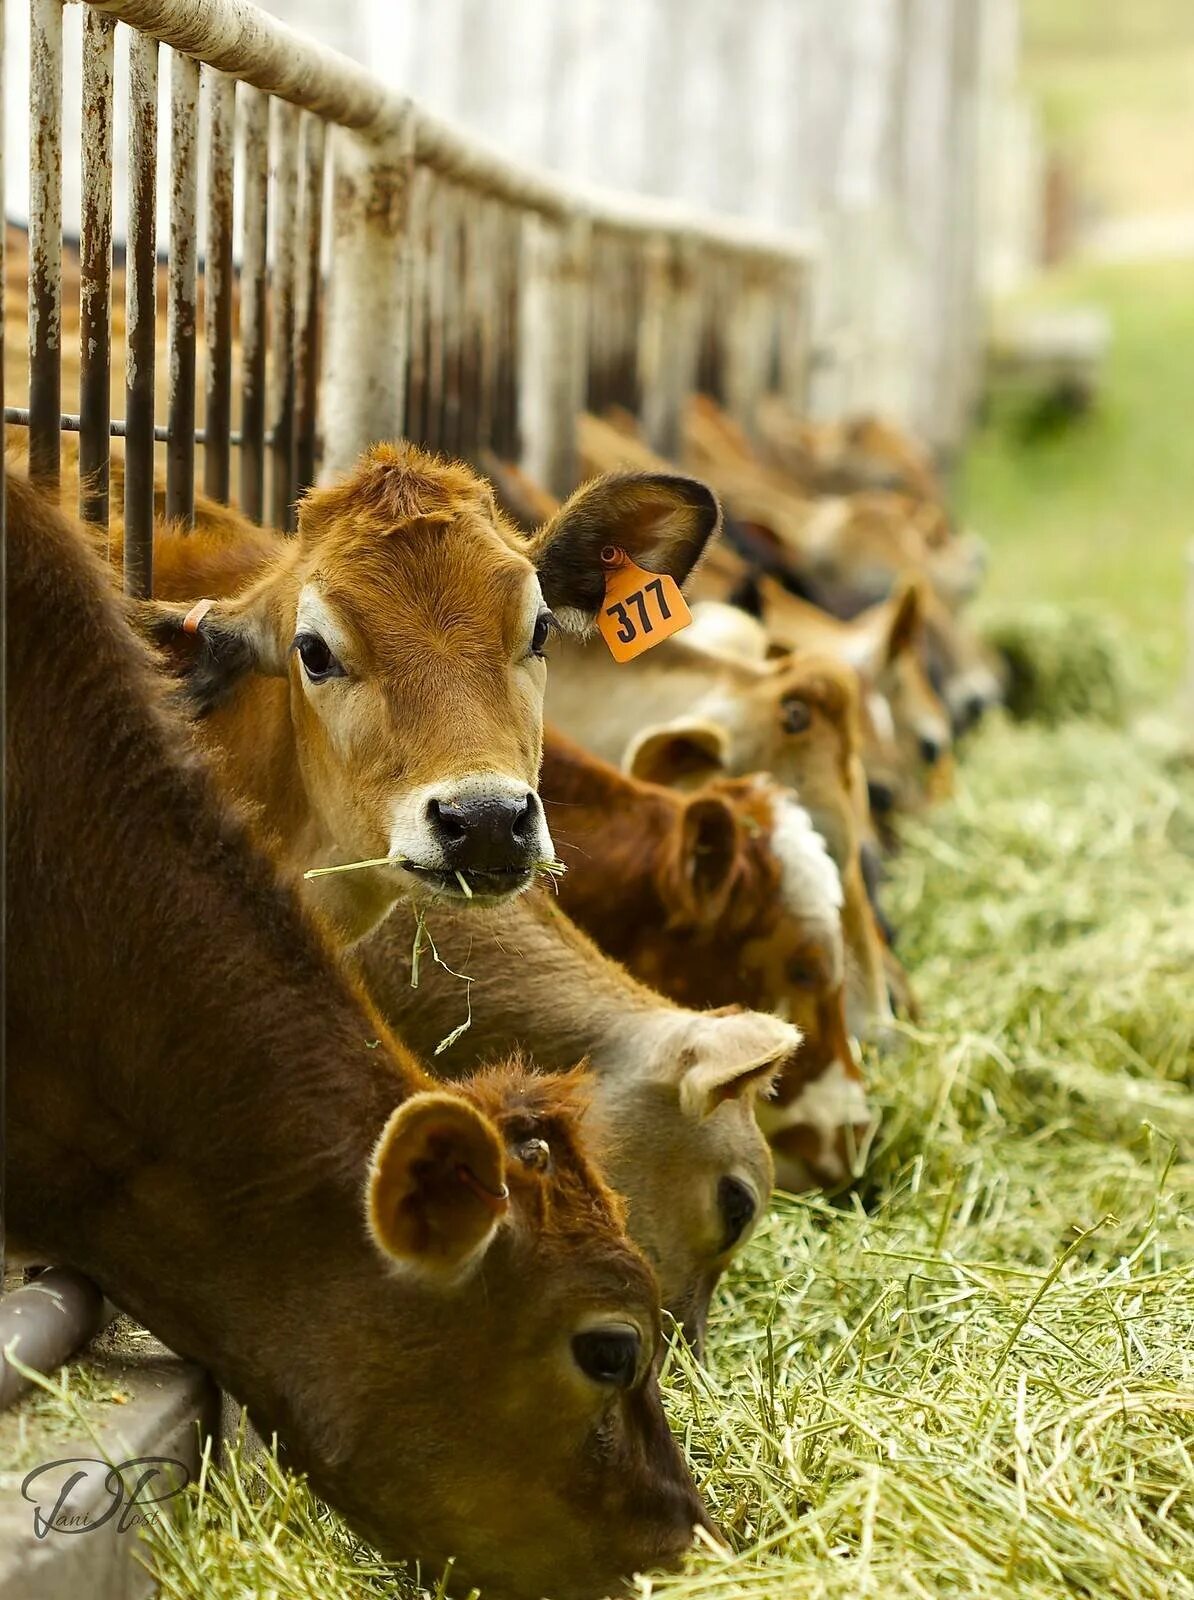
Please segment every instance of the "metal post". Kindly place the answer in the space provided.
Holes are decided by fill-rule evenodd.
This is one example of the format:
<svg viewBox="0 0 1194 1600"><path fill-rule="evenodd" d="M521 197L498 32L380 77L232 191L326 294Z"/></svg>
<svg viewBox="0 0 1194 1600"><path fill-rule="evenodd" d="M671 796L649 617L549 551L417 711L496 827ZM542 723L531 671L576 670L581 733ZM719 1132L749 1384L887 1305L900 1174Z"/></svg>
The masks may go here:
<svg viewBox="0 0 1194 1600"><path fill-rule="evenodd" d="M240 305L242 380L241 412L240 509L257 523L264 519L266 383L266 254L269 184L269 118L267 97L255 88L243 88L243 233Z"/></svg>
<svg viewBox="0 0 1194 1600"><path fill-rule="evenodd" d="M299 111L287 102L275 99L271 102L272 208L273 241L270 280L270 336L272 379L270 387L270 519L275 527L290 531L294 526L295 308Z"/></svg>
<svg viewBox="0 0 1194 1600"><path fill-rule="evenodd" d="M206 359L204 469L204 490L207 495L226 504L231 490L230 432L231 426L235 108L235 79L205 66L202 77L208 112L207 228L204 268L204 306Z"/></svg>
<svg viewBox="0 0 1194 1600"><path fill-rule="evenodd" d="M295 488L299 494L314 482L316 469L319 338L319 302L322 278L321 259L326 126L320 118L305 114L302 125L299 230L299 274L296 311Z"/></svg>
<svg viewBox="0 0 1194 1600"><path fill-rule="evenodd" d="M557 223L534 217L527 218L526 265L521 312L522 319L520 421L522 426L524 466L538 481L561 499L571 492L577 482L576 417L585 405L587 356L586 296L590 225L587 216L577 215Z"/></svg>
<svg viewBox="0 0 1194 1600"><path fill-rule="evenodd" d="M124 592L137 597L147 596L152 588L154 493L154 426L156 303L156 186L158 42L134 31L129 40L129 168L126 267L126 430Z"/></svg>
<svg viewBox="0 0 1194 1600"><path fill-rule="evenodd" d="M83 22L82 187L81 237L79 510L83 519L106 527L109 517L112 213L114 19L87 8Z"/></svg>
<svg viewBox="0 0 1194 1600"><path fill-rule="evenodd" d="M414 148L414 117L405 115L394 132L378 140L364 140L337 126L333 131L335 205L332 270L324 351L325 474L345 469L371 441L402 436L407 326L407 236Z"/></svg>
<svg viewBox="0 0 1194 1600"><path fill-rule="evenodd" d="M199 63L175 51L171 58L170 230L167 309L168 393L168 431L166 495L166 514L190 524L194 521L194 481L196 340Z"/></svg>
<svg viewBox="0 0 1194 1600"><path fill-rule="evenodd" d="M29 475L55 487L59 481L61 389L61 307L62 171L61 134L62 112L62 0L30 0L30 186L28 307L29 311L30 414Z"/></svg>

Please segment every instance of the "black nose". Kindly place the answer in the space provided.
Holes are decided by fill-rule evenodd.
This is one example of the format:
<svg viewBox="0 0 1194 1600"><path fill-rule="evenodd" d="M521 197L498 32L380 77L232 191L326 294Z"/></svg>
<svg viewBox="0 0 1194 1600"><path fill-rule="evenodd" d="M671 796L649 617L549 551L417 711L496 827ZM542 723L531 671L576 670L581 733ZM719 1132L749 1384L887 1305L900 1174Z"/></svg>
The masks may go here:
<svg viewBox="0 0 1194 1600"><path fill-rule="evenodd" d="M506 872L524 870L529 864L533 847L538 799L532 792L517 797L490 795L462 801L431 799L428 803L428 816L449 869L482 872Z"/></svg>
<svg viewBox="0 0 1194 1600"><path fill-rule="evenodd" d="M889 815L895 806L895 792L892 785L884 781L879 781L871 779L868 783L868 797L870 808L873 814L879 816Z"/></svg>
<svg viewBox="0 0 1194 1600"><path fill-rule="evenodd" d="M933 736L921 735L919 739L919 750L922 761L930 767L936 765L944 753L944 747L942 742Z"/></svg>

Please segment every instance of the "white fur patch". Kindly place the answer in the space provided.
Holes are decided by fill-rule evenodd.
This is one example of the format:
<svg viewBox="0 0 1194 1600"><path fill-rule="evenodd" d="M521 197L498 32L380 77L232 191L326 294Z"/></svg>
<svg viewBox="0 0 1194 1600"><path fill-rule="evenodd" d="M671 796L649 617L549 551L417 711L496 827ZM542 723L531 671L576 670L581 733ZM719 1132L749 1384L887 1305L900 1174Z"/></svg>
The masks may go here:
<svg viewBox="0 0 1194 1600"><path fill-rule="evenodd" d="M866 698L867 710L878 737L885 742L892 742L897 738L894 718L888 698L878 691L871 691Z"/></svg>
<svg viewBox="0 0 1194 1600"><path fill-rule="evenodd" d="M791 1102L781 1107L761 1100L758 1107L758 1121L768 1139L792 1127L809 1127L818 1135L820 1147L815 1162L819 1176L828 1181L840 1181L849 1176L849 1171L836 1146L839 1135L844 1128L868 1123L870 1115L864 1084L849 1073L842 1061L834 1061Z"/></svg>
<svg viewBox="0 0 1194 1600"><path fill-rule="evenodd" d="M692 622L688 643L757 662L766 661L769 637L762 623L738 607L704 600L691 606Z"/></svg>
<svg viewBox="0 0 1194 1600"><path fill-rule="evenodd" d="M790 912L800 918L840 928L843 893L839 872L820 833L816 830L807 810L792 796L781 794L774 797L772 848L781 865L783 895Z"/></svg>
<svg viewBox="0 0 1194 1600"><path fill-rule="evenodd" d="M348 670L352 670L353 642L351 635L341 622L333 608L315 584L307 582L300 591L295 622L295 635L307 632L317 635L341 664Z"/></svg>

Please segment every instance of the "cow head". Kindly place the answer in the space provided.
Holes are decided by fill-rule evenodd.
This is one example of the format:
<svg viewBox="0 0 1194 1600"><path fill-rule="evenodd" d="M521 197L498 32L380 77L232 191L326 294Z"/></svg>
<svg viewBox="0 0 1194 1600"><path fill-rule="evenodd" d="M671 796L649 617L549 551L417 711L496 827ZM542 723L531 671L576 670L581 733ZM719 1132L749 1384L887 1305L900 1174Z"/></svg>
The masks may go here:
<svg viewBox="0 0 1194 1600"><path fill-rule="evenodd" d="M582 631L592 624L603 596L602 548L618 545L642 566L684 579L719 521L717 501L696 481L662 474L615 475L586 484L535 536L523 536L498 512L489 486L468 469L405 446L378 445L341 481L309 493L300 506L298 533L246 589L197 617L184 606L157 604L151 629L180 660L192 704L202 714L229 702L227 716L245 715L232 698L249 674L284 682L298 774L312 821L304 866L386 858L383 889L366 874L339 876L335 888L372 901L366 927L399 895L438 895L494 902L525 887L554 852L536 791L548 646L554 627Z"/></svg>

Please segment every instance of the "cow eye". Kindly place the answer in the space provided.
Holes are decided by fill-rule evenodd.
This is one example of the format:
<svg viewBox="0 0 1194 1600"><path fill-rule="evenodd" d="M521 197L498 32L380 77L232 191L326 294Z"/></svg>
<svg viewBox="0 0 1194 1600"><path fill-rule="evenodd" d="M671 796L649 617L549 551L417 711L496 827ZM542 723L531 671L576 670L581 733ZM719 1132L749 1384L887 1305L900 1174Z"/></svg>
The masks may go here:
<svg viewBox="0 0 1194 1600"><path fill-rule="evenodd" d="M725 1176L719 1180L718 1198L723 1228L722 1251L727 1251L737 1244L753 1221L756 1213L756 1202L754 1194L746 1184L736 1178Z"/></svg>
<svg viewBox="0 0 1194 1600"><path fill-rule="evenodd" d="M801 698L793 696L782 703L782 719L784 730L792 734L801 734L809 728L812 718L811 710L807 702Z"/></svg>
<svg viewBox="0 0 1194 1600"><path fill-rule="evenodd" d="M546 644L552 630L557 624L556 619L550 611L543 611L537 618L533 630L530 653L539 659L544 657Z"/></svg>
<svg viewBox="0 0 1194 1600"><path fill-rule="evenodd" d="M303 632L296 637L293 647L298 653L308 680L317 683L335 677L346 676L344 669L325 643L317 634Z"/></svg>
<svg viewBox="0 0 1194 1600"><path fill-rule="evenodd" d="M573 1356L581 1370L593 1381L623 1389L631 1387L638 1374L642 1341L638 1330L628 1325L612 1325L576 1334L572 1340Z"/></svg>

